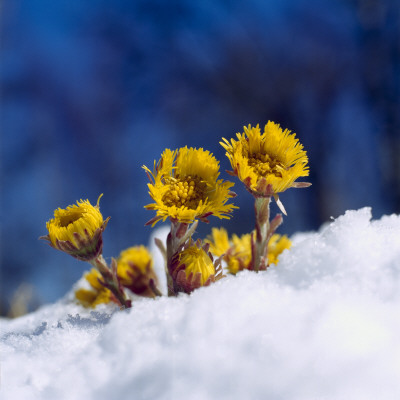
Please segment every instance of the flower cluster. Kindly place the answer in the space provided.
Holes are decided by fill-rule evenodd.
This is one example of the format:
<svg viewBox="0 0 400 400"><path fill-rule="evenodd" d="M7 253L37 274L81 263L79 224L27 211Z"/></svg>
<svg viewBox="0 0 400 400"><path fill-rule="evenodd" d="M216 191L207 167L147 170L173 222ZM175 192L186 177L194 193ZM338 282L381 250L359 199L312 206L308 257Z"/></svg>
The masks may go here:
<svg viewBox="0 0 400 400"><path fill-rule="evenodd" d="M236 274L245 269L258 272L278 263L280 254L292 245L288 237L274 233L283 220L281 213L270 220L269 204L273 197L282 212L287 214L278 195L290 188L308 187L310 183L296 182L298 178L308 176L308 159L305 151L294 134L269 120L261 134L260 125L244 127L244 133L237 133L237 139L223 139L221 143L232 166L230 174L239 178L255 199L255 230L241 236L233 234L230 239L225 228L213 228L210 236L205 241L192 239L199 222L209 223L208 218L212 216L222 219L230 218L233 211L238 208L229 201L237 195L231 190L234 183L220 179L220 164L208 150L184 147L174 150L166 149L158 162L154 161L153 169L143 166L149 179L148 190L153 202L144 207L156 212L146 225L154 226L157 222L169 220L170 230L165 243L156 238L156 244L164 256L169 297L182 292L189 294L198 288L207 286L224 277L223 268L230 274ZM46 223L48 234L41 238L48 241L49 245L91 265L92 269L83 275L86 286L76 290L75 297L84 307L94 307L102 303L114 303L123 308L130 308L136 295L153 298L161 296L158 277L154 269L153 257L144 245L137 245L124 250L108 264L103 256L103 234L110 217L103 219L99 205L101 194L95 207L87 200L82 200L64 209L59 208L54 211L54 218Z"/></svg>
<svg viewBox="0 0 400 400"><path fill-rule="evenodd" d="M218 257L221 257L226 263L228 273L235 274L245 269L249 270L253 270L254 266L252 263L252 236L255 232L241 235L240 237L235 234L229 240L227 231L223 228L213 228L212 233L206 241L210 246L211 253ZM268 259L268 265L277 264L279 260L279 255L285 250L291 248L291 240L285 235L273 234L268 244L268 251L267 255Z"/></svg>

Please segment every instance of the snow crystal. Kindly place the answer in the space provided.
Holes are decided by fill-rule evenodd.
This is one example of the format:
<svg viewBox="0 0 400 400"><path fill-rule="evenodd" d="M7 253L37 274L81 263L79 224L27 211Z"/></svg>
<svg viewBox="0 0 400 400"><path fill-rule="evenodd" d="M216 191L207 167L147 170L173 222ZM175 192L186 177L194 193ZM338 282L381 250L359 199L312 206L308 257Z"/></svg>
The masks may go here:
<svg viewBox="0 0 400 400"><path fill-rule="evenodd" d="M1 354L1 399L194 399L283 399L288 400L337 399L400 399L400 216L393 215L371 222L371 209L365 208L357 211L350 211L315 233L295 234L292 248L281 255L280 264L258 274L245 271L235 276L230 276L210 286L176 298L138 299L131 310L121 312L104 305L91 312L69 302L67 297L55 304L43 307L36 312L14 320L1 320L0 350ZM157 262L162 273L162 263L159 257ZM165 228L160 234L166 236Z"/></svg>

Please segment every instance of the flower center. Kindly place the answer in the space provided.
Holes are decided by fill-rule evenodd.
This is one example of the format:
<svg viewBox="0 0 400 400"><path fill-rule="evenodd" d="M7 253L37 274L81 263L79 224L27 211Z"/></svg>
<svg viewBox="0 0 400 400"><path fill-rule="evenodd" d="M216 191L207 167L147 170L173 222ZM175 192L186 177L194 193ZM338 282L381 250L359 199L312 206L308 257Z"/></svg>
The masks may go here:
<svg viewBox="0 0 400 400"><path fill-rule="evenodd" d="M277 159L273 158L267 154L256 153L256 154L249 155L248 161L248 165L253 168L256 173L261 176L265 176L271 174L281 178L282 176L282 171L286 169L283 164L279 161Z"/></svg>
<svg viewBox="0 0 400 400"><path fill-rule="evenodd" d="M59 223L60 227L66 227L72 223L78 220L82 215L83 214L79 212L77 213L73 213L66 215L60 216L59 219Z"/></svg>
<svg viewBox="0 0 400 400"><path fill-rule="evenodd" d="M189 175L182 178L177 177L174 181L169 182L169 189L164 195L162 199L165 205L169 207L173 206L180 207L184 206L190 209L196 209L198 205L201 200L205 200L205 195L207 184L198 177Z"/></svg>

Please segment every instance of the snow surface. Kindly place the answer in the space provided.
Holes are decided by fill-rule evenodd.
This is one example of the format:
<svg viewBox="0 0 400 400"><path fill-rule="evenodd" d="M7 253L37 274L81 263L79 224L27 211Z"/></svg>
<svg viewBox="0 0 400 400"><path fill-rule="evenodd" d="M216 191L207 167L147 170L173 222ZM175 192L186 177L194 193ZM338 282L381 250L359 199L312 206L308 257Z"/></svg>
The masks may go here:
<svg viewBox="0 0 400 400"><path fill-rule="evenodd" d="M56 399L255 399L336 400L400 399L400 216L393 215L371 222L371 209L365 208L357 211L349 211L316 233L296 234L292 248L282 254L280 264L258 274L245 271L236 276L230 276L207 288L176 298L138 299L131 310L121 312L104 305L91 312L68 302L68 296L55 304L43 307L36 312L14 320L1 320L0 348L1 356L1 400Z"/></svg>

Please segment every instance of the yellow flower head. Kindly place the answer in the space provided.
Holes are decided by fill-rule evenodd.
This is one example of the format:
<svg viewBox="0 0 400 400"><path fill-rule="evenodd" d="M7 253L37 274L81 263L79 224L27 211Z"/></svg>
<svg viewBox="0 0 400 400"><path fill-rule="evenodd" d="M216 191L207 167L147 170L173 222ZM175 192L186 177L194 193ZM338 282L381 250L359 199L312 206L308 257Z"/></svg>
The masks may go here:
<svg viewBox="0 0 400 400"><path fill-rule="evenodd" d="M205 240L210 246L210 250L212 254L218 257L222 256L228 251L231 246L228 235L227 231L223 228L212 228L211 238L210 236Z"/></svg>
<svg viewBox="0 0 400 400"><path fill-rule="evenodd" d="M85 278L89 283L92 289L86 289L82 288L77 290L75 294L76 299L85 307L90 307L95 308L99 304L112 302L116 302L114 297L110 290L103 286L98 280L103 278L100 273L97 269L93 268L92 267L91 271L85 274Z"/></svg>
<svg viewBox="0 0 400 400"><path fill-rule="evenodd" d="M223 256L223 260L227 263L227 269L231 274L235 274L240 271L246 269L252 269L252 234L245 234L240 237L234 234L230 240L229 240L227 231L223 228L213 228L211 236L207 241L210 245L210 249L213 254L217 256ZM291 242L286 235L282 236L278 234L273 234L268 244L268 265L278 263L278 256L286 249L290 248Z"/></svg>
<svg viewBox="0 0 400 400"><path fill-rule="evenodd" d="M237 133L237 140L231 139L231 143L223 137L223 142L219 142L225 149L233 170L232 174L238 176L239 179L245 183L247 189L256 196L270 196L282 192L291 187L305 187L310 185L306 183L294 183L297 178L309 175L308 160L306 153L296 137L287 129L283 131L279 125L270 120L265 126L263 134L259 128L259 124L255 127L244 127L244 133Z"/></svg>
<svg viewBox="0 0 400 400"><path fill-rule="evenodd" d="M208 252L209 245L202 246L200 241L195 243L191 243L181 252L177 254L174 261L171 265L169 271L174 282L174 289L176 293L182 291L189 293L202 286L207 286L213 282L223 277L220 265L220 260L218 260L214 263L212 255Z"/></svg>
<svg viewBox="0 0 400 400"><path fill-rule="evenodd" d="M199 248L195 245L193 245L184 250L179 256L179 261L180 265L185 265L185 270L186 278L188 278L192 275L193 276L200 275L200 285L203 286L212 275L215 275L215 268L212 260L207 252L203 248Z"/></svg>
<svg viewBox="0 0 400 400"><path fill-rule="evenodd" d="M122 285L128 288L133 292L138 295L149 297L154 297L154 292L151 288L151 285L158 286L158 280L153 268L153 260L151 254L145 246L142 245L131 247L121 252L119 257L117 260L117 273Z"/></svg>
<svg viewBox="0 0 400 400"><path fill-rule="evenodd" d="M230 218L229 213L236 207L225 202L236 195L229 190L234 184L228 181L218 180L219 174L219 163L209 151L184 147L174 151L166 149L157 165L154 161L154 171L152 172L144 166L150 180L149 186L149 193L155 203L146 205L145 209L156 210L156 215L150 222L153 226L160 220L165 221L168 217L182 223L192 223L195 219L206 220L207 216L214 215L220 218Z"/></svg>
<svg viewBox="0 0 400 400"><path fill-rule="evenodd" d="M50 245L71 255L78 259L85 261L89 261L102 253L102 234L107 224L109 217L104 221L99 209L99 201L102 195L100 195L96 206L92 206L88 200L79 200L76 205L71 205L64 209L59 208L54 211L54 218L48 221L46 225L49 234L40 238L48 240Z"/></svg>
<svg viewBox="0 0 400 400"><path fill-rule="evenodd" d="M277 264L279 260L278 261L278 257L285 249L289 249L291 246L291 242L289 238L285 235L282 236L278 234L274 234L271 238L268 245L268 258L269 264Z"/></svg>
<svg viewBox="0 0 400 400"><path fill-rule="evenodd" d="M250 268L252 259L251 244L251 234L245 234L240 237L234 234L230 240L229 240L227 231L223 228L213 228L211 236L207 241L210 245L210 251L217 256L223 256L224 261L227 263L227 269L231 274L235 274L241 270Z"/></svg>

